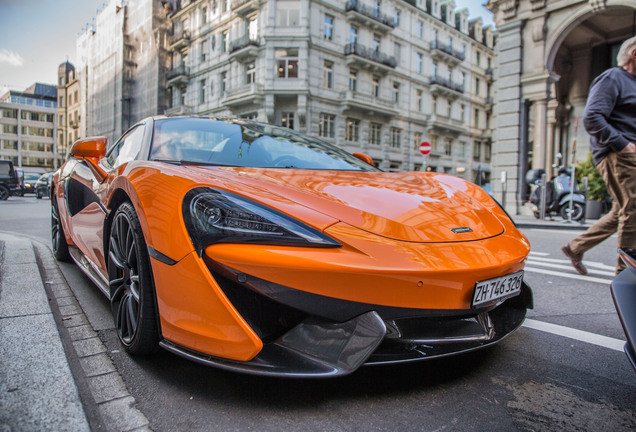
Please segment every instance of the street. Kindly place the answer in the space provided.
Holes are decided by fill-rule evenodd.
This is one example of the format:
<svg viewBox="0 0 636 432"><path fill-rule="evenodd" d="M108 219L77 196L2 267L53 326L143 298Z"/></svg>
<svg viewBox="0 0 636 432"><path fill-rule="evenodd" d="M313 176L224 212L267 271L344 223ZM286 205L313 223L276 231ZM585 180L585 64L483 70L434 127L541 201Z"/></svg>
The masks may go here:
<svg viewBox="0 0 636 432"><path fill-rule="evenodd" d="M521 229L533 245L524 278L534 291L535 308L529 312L527 321L519 331L492 348L459 356L398 366L365 367L344 378L325 380L294 380L242 375L204 366L162 351L151 357L133 358L121 349L113 326L109 303L75 265L62 263L60 267L89 322L100 338L138 409L145 415L153 431L306 430L334 431L339 430L518 431L626 431L636 429L636 374L622 350L624 337L609 291L616 258L616 236L612 237L586 254L584 260L590 275L579 276L559 248L581 231L545 227ZM27 196L0 202L0 231L23 236L49 245L50 201Z"/></svg>

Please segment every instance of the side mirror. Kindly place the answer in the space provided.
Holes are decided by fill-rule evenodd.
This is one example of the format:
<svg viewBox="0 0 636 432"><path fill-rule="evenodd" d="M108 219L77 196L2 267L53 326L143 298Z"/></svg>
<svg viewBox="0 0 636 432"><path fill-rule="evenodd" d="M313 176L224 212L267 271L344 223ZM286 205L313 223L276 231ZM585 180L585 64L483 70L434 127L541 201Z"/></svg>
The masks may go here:
<svg viewBox="0 0 636 432"><path fill-rule="evenodd" d="M107 138L105 137L89 137L76 141L72 146L70 152L71 156L86 161L89 167L97 179L100 183L107 177L107 173L100 167L99 162L106 154Z"/></svg>
<svg viewBox="0 0 636 432"><path fill-rule="evenodd" d="M355 152L352 155L359 159L368 164L372 166L375 166L373 161L371 157L365 153Z"/></svg>
<svg viewBox="0 0 636 432"><path fill-rule="evenodd" d="M105 155L106 151L107 137L89 137L76 141L71 148L71 156L79 158L94 158L101 159Z"/></svg>

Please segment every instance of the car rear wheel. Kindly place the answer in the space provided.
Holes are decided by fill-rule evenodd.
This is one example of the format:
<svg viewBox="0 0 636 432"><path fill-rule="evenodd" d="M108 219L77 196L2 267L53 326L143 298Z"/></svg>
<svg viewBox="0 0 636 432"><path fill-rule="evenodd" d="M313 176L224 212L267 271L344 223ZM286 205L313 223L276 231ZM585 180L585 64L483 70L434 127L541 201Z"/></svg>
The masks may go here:
<svg viewBox="0 0 636 432"><path fill-rule="evenodd" d="M70 261L70 255L59 213L59 212L56 200L54 197L51 204L51 231L52 247L54 255L57 260L66 262Z"/></svg>
<svg viewBox="0 0 636 432"><path fill-rule="evenodd" d="M3 185L0 185L0 200L7 200L10 195L10 190Z"/></svg>
<svg viewBox="0 0 636 432"><path fill-rule="evenodd" d="M113 315L118 336L126 351L132 354L141 355L149 354L157 350L159 337L153 284L147 248L138 218L132 205L126 202L119 207L115 214L109 235L108 268L109 286L111 302L111 310Z"/></svg>

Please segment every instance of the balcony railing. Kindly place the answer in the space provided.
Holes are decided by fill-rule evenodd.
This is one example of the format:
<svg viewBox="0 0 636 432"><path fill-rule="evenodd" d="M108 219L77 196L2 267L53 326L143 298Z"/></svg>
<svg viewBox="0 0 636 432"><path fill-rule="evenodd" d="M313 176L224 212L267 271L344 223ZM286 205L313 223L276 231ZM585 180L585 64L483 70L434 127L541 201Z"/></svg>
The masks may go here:
<svg viewBox="0 0 636 432"><path fill-rule="evenodd" d="M465 52L461 51L455 49L450 45L444 43L437 40L433 40L435 41L431 41L430 48L433 50L437 49L462 61L465 60Z"/></svg>
<svg viewBox="0 0 636 432"><path fill-rule="evenodd" d="M380 52L356 43L350 43L345 46L344 52L345 56L353 54L368 60L394 68L398 65L395 57L384 54Z"/></svg>
<svg viewBox="0 0 636 432"><path fill-rule="evenodd" d="M187 67L183 64L179 64L179 65L172 69L167 71L166 74L166 78L167 80L171 80L177 77L181 76L185 76L189 75L189 68Z"/></svg>
<svg viewBox="0 0 636 432"><path fill-rule="evenodd" d="M440 85L446 88L456 91L460 93L464 93L464 84L456 83L451 80L440 77L436 75L432 75L429 82L433 85Z"/></svg>
<svg viewBox="0 0 636 432"><path fill-rule="evenodd" d="M386 15L381 13L377 10L360 4L358 0L349 0L345 6L345 12L354 11L374 20L380 23L395 29L395 23L394 19Z"/></svg>
<svg viewBox="0 0 636 432"><path fill-rule="evenodd" d="M189 30L184 30L179 32L178 32L170 38L170 45L174 48L178 49L182 47L189 46L190 42L191 35Z"/></svg>
<svg viewBox="0 0 636 432"><path fill-rule="evenodd" d="M231 53L239 50L248 46L253 46L257 47L260 46L260 41L258 37L250 37L250 35L244 35L244 36L232 41L229 46L229 52Z"/></svg>

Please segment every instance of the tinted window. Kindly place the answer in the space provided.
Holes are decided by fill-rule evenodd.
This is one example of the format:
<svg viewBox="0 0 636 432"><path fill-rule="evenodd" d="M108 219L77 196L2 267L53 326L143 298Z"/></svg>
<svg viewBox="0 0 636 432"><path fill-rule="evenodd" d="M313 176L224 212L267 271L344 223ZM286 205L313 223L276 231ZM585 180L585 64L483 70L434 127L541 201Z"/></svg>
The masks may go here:
<svg viewBox="0 0 636 432"><path fill-rule="evenodd" d="M107 157L107 161L112 168L118 167L135 159L139 153L142 145L145 125L139 125L127 132L110 150Z"/></svg>
<svg viewBox="0 0 636 432"><path fill-rule="evenodd" d="M337 147L317 139L305 136L290 129L247 121L241 122L224 121L199 118L174 118L155 121L155 129L150 159L171 161L246 167L257 167L368 171L376 169Z"/></svg>

